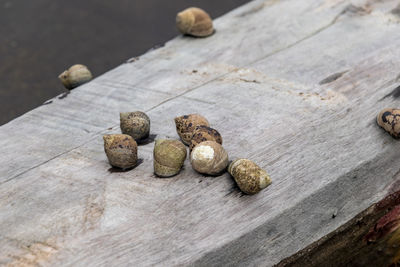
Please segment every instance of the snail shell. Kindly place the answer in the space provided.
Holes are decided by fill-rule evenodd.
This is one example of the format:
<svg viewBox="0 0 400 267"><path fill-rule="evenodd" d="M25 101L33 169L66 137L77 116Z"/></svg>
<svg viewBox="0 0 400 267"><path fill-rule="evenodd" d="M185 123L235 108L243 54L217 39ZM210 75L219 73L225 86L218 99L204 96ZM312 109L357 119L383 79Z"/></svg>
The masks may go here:
<svg viewBox="0 0 400 267"><path fill-rule="evenodd" d="M175 121L177 132L180 137L182 141L185 145L189 145L192 137L194 129L198 126L204 125L205 126L209 126L207 119L202 116L198 114L189 114L191 115L186 115L178 117L175 118Z"/></svg>
<svg viewBox="0 0 400 267"><path fill-rule="evenodd" d="M379 126L380 126L391 135L395 138L400 138L400 109L386 108L387 109L383 109L378 115L377 118L377 122Z"/></svg>
<svg viewBox="0 0 400 267"><path fill-rule="evenodd" d="M210 16L204 10L194 7L186 9L176 15L176 24L178 29L181 33L190 35L198 37L205 37L211 35L214 31L212 20Z"/></svg>
<svg viewBox="0 0 400 267"><path fill-rule="evenodd" d="M190 151L198 144L205 141L214 141L222 145L222 138L219 132L216 130L210 127L203 125L199 126L195 126L197 127L194 129L190 144Z"/></svg>
<svg viewBox="0 0 400 267"><path fill-rule="evenodd" d="M193 169L200 173L212 175L217 175L221 173L225 170L229 163L228 158L228 154L220 144L214 141L205 141L195 146L190 155L190 159Z"/></svg>
<svg viewBox="0 0 400 267"><path fill-rule="evenodd" d="M137 112L126 112L120 113L120 127L123 134L125 134L129 135L135 139L137 141L139 141L145 139L149 136L150 130L150 120L148 116L144 113L140 111L135 111Z"/></svg>
<svg viewBox="0 0 400 267"><path fill-rule="evenodd" d="M237 184L242 191L247 194L255 194L257 193L271 184L271 180L269 176L266 171L262 169L256 164L248 159L237 159L230 164L228 168L228 172L233 176Z"/></svg>
<svg viewBox="0 0 400 267"><path fill-rule="evenodd" d="M134 167L137 163L137 145L135 141L131 136L123 134L112 134L103 136L104 142L104 149L110 164L115 167L125 169Z"/></svg>
<svg viewBox="0 0 400 267"><path fill-rule="evenodd" d="M72 89L81 85L91 80L92 79L92 75L89 69L85 66L80 64L77 64L72 66L67 70L66 70L58 76L58 77L66 88L68 89Z"/></svg>
<svg viewBox="0 0 400 267"><path fill-rule="evenodd" d="M187 155L186 147L183 143L177 140L172 140L160 139L155 141L154 152L153 150L154 164L154 172L157 176L162 177L170 177L175 175L179 173L183 165Z"/></svg>

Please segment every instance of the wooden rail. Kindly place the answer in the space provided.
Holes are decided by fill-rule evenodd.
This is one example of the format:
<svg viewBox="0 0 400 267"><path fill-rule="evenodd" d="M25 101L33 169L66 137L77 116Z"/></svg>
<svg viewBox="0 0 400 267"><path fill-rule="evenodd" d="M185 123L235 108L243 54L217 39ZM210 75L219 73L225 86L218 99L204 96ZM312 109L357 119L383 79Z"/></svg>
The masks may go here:
<svg viewBox="0 0 400 267"><path fill-rule="evenodd" d="M400 61L400 9L397 1L339 0L255 0L215 20L216 33L210 37L201 39L179 36L162 47L135 58L65 95L49 100L42 106L0 127L0 264L10 265L137 266L159 265L230 266L314 265L323 262L328 265L356 263L357 250L343 257L326 248L340 232L343 239L352 237L343 233L357 225L353 219L371 213L367 224L359 234L356 247L364 252L381 243L379 263L394 264L399 258L397 220L398 202L391 202L383 209L373 209L387 196L400 190L400 144L376 125L375 116L384 107L399 107ZM190 113L201 113L224 137L224 146L231 158L249 157L270 173L273 184L255 196L242 195L227 173L219 177L207 177L195 173L186 161L184 170L177 176L169 179L154 178L152 157L153 143L139 146L139 156L144 162L133 170L126 172L111 172L103 150L102 134L119 133L119 111L145 111L151 118L151 133L159 137L177 138L173 117ZM374 233L387 220L391 230L381 235ZM342 257L344 261L328 262L333 257Z"/></svg>

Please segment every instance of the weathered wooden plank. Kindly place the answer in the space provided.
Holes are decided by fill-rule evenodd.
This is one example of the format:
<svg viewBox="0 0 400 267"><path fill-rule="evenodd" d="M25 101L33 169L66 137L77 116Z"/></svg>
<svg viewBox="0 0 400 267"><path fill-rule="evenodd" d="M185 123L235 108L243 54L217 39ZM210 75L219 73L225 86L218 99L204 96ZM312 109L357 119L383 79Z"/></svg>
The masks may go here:
<svg viewBox="0 0 400 267"><path fill-rule="evenodd" d="M368 2L364 1L272 1L255 1L232 12L216 21L217 33L210 38L198 39L180 37L130 63L125 64L75 90L64 99L56 99L0 128L2 164L0 170L0 263L9 264L78 265L259 265L270 266L293 254L339 227L398 187L399 144L375 125L374 118L381 108L398 104L398 99L388 95L398 86L399 28L397 16L390 12L397 7L395 1ZM111 173L103 151L101 134L118 132L118 111L145 110L151 118L153 135L177 138L173 118L178 115L197 112L203 114L224 137L224 146L232 157L250 157L268 170L274 183L258 196L243 196L227 173L217 178L200 176L191 169L188 161L179 176L169 179L157 179L152 174L152 143L139 147L139 156L144 162L132 171Z"/></svg>

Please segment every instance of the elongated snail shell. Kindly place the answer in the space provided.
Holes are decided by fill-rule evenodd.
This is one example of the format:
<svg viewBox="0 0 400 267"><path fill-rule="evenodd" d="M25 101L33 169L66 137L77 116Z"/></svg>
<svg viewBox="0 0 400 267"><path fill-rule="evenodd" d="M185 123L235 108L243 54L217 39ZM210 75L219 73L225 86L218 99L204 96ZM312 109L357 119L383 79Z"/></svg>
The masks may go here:
<svg viewBox="0 0 400 267"><path fill-rule="evenodd" d="M247 194L255 194L259 192L271 184L271 180L269 176L266 171L262 169L256 164L252 161L248 159L237 159L230 164L228 168L228 172L234 177L234 179L241 190L242 191Z"/></svg>

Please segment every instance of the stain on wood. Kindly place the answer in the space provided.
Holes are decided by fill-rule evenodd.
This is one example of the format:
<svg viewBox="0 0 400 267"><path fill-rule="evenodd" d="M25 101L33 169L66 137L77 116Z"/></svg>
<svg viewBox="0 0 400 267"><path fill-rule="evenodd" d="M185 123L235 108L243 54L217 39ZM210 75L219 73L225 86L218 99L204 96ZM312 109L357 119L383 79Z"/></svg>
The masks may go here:
<svg viewBox="0 0 400 267"><path fill-rule="evenodd" d="M22 266L25 267L30 267L48 265L51 259L58 251L57 246L51 245L46 242L34 242L30 244L23 248L23 252L19 254L15 255L10 255L13 260L5 266L12 267Z"/></svg>

